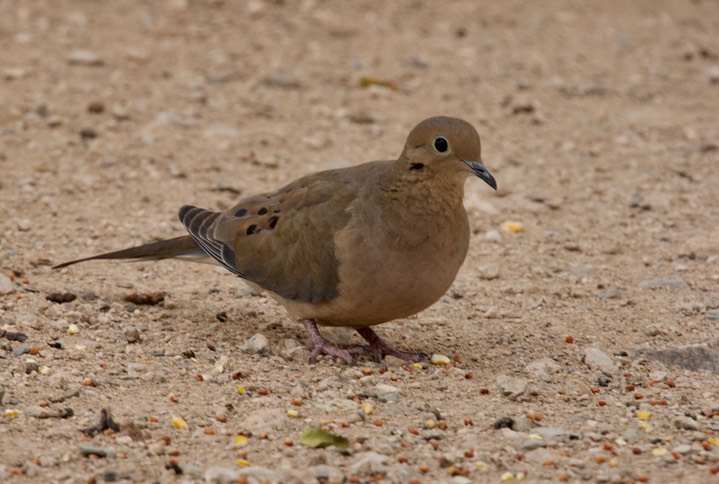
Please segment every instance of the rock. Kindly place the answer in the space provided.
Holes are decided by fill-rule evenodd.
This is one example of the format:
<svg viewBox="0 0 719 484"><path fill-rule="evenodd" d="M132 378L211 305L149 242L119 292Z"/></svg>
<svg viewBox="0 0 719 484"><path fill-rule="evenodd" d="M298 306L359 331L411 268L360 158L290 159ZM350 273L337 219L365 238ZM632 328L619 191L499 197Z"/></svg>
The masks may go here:
<svg viewBox="0 0 719 484"><path fill-rule="evenodd" d="M29 416L40 419L53 418L57 418L58 416L56 410L45 407L41 407L37 405L33 405L26 408L25 413Z"/></svg>
<svg viewBox="0 0 719 484"><path fill-rule="evenodd" d="M401 394L400 389L391 385L379 383L375 387L375 391L378 398L386 400L398 400L401 398Z"/></svg>
<svg viewBox="0 0 719 484"><path fill-rule="evenodd" d="M562 436L566 435L566 430L562 428L547 427L543 428L537 428L532 431L542 436L543 438L548 439L555 439Z"/></svg>
<svg viewBox="0 0 719 484"><path fill-rule="evenodd" d="M0 273L0 294L7 294L11 293L15 291L15 287L13 281L9 277L2 273Z"/></svg>
<svg viewBox="0 0 719 484"><path fill-rule="evenodd" d="M310 467L309 469L313 474L317 482L322 482L328 484L341 484L345 482L345 477L338 468L330 465L323 464Z"/></svg>
<svg viewBox="0 0 719 484"><path fill-rule="evenodd" d="M535 378L542 381L549 381L550 376L560 371L561 367L556 361L548 357L544 357L533 361L532 361L526 365L525 370Z"/></svg>
<svg viewBox="0 0 719 484"><path fill-rule="evenodd" d="M695 450L694 449L691 445L685 444L680 444L672 449L672 452L675 452L683 455L691 453Z"/></svg>
<svg viewBox="0 0 719 484"><path fill-rule="evenodd" d="M543 464L551 462L557 462L563 459L559 452L553 449L541 448L536 448L530 451L525 454L525 461L531 462L539 464Z"/></svg>
<svg viewBox="0 0 719 484"><path fill-rule="evenodd" d="M490 230L486 232L485 231L484 238L489 241L498 242L502 240L502 238L501 233L497 230Z"/></svg>
<svg viewBox="0 0 719 484"><path fill-rule="evenodd" d="M82 455L86 457L93 455L99 457L106 457L114 453L113 451L98 446L91 442L84 442L79 444L79 448Z"/></svg>
<svg viewBox="0 0 719 484"><path fill-rule="evenodd" d="M21 356L30 352L31 348L31 346L27 345L21 345L13 349L12 354L14 356Z"/></svg>
<svg viewBox="0 0 719 484"><path fill-rule="evenodd" d="M281 409L262 409L254 412L247 416L242 423L241 430L248 430L254 433L268 433L277 428L281 427L286 417L286 412Z"/></svg>
<svg viewBox="0 0 719 484"><path fill-rule="evenodd" d="M39 371L40 365L35 360L31 359L27 359L24 364L25 373L28 374Z"/></svg>
<svg viewBox="0 0 719 484"><path fill-rule="evenodd" d="M205 483L216 484L233 484L239 482L240 474L240 469L234 467L220 466L214 466L207 468L204 474Z"/></svg>
<svg viewBox="0 0 719 484"><path fill-rule="evenodd" d="M461 475L458 475L453 477L451 482L454 484L472 484L474 481L466 477ZM404 478L403 481L407 481Z"/></svg>
<svg viewBox="0 0 719 484"><path fill-rule="evenodd" d="M384 473L386 470L386 466L388 458L384 455L371 451L356 454L354 462L349 467L350 474L362 474L366 475L380 473Z"/></svg>
<svg viewBox="0 0 719 484"><path fill-rule="evenodd" d="M126 330L124 334L126 339L129 344L132 344L140 342L140 334L138 329L136 328L131 328L127 330Z"/></svg>
<svg viewBox="0 0 719 484"><path fill-rule="evenodd" d="M268 355L270 352L269 343L266 337L261 333L257 333L250 338L241 348L241 350L249 354Z"/></svg>
<svg viewBox="0 0 719 484"><path fill-rule="evenodd" d="M687 416L679 416L674 421L674 425L679 429L696 431L699 430L699 425L697 421Z"/></svg>
<svg viewBox="0 0 719 484"><path fill-rule="evenodd" d="M522 442L521 449L525 451L531 451L537 449L546 447L546 442L542 439L527 439Z"/></svg>
<svg viewBox="0 0 719 484"><path fill-rule="evenodd" d="M528 383L526 379L505 375L501 375L496 379L496 383L503 395L508 397L512 400L514 400L524 393L526 390Z"/></svg>
<svg viewBox="0 0 719 484"><path fill-rule="evenodd" d="M715 373L719 372L719 351L716 347L718 341L714 341L709 344L701 344L670 348L659 350L641 350L636 353L635 357L645 358L649 360L658 361L667 366L677 366L692 371L708 370Z"/></svg>
<svg viewBox="0 0 719 484"><path fill-rule="evenodd" d="M103 60L95 52L88 50L81 49L77 49L70 52L67 57L67 60L70 65L87 66L99 66L103 64Z"/></svg>
<svg viewBox="0 0 719 484"><path fill-rule="evenodd" d="M688 284L679 276L674 275L670 276L653 278L642 281L638 285L640 289L659 289L663 288L672 289L685 289L689 288Z"/></svg>
<svg viewBox="0 0 719 484"><path fill-rule="evenodd" d="M613 299L618 300L624 298L623 294L618 288L606 288L600 291L597 295L598 298L602 300Z"/></svg>
<svg viewBox="0 0 719 484"><path fill-rule="evenodd" d="M583 362L588 365L591 369L598 370L610 375L617 372L617 368L612 359L603 352L597 348L591 347L584 350Z"/></svg>
<svg viewBox="0 0 719 484"><path fill-rule="evenodd" d="M233 483L240 482L242 477L247 478L246 481L251 483L284 484L305 484L314 480L311 471L304 469L280 468L271 468L256 466L252 466L243 468L239 470L239 477L233 481L212 481L222 483L227 482L228 484Z"/></svg>
<svg viewBox="0 0 719 484"><path fill-rule="evenodd" d="M712 321L719 321L719 309L714 309L712 310L708 310L705 315L707 320Z"/></svg>

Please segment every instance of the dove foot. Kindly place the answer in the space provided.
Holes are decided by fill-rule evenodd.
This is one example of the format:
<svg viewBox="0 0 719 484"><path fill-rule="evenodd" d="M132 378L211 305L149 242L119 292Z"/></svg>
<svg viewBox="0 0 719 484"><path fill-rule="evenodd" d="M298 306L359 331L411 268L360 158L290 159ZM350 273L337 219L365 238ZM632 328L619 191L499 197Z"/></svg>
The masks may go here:
<svg viewBox="0 0 719 484"><path fill-rule="evenodd" d="M328 355L337 357L345 361L351 365L355 363L352 354L358 354L364 351L358 347L352 347L345 349L334 346L321 335L314 320L306 319L302 319L300 321L308 333L313 344L313 348L309 356L309 362L314 362L321 355Z"/></svg>
<svg viewBox="0 0 719 484"><path fill-rule="evenodd" d="M402 351L392 347L385 342L370 327L356 328L356 331L370 344L366 345L351 345L344 348L337 347L325 339L321 334L314 320L308 319L299 320L308 333L312 342L313 346L309 356L309 362L314 362L320 355L330 355L341 359L351 365L355 362L353 355L363 354L367 354L372 357L375 361L381 361L386 356L392 356L406 361L417 362L427 359L426 353Z"/></svg>
<svg viewBox="0 0 719 484"><path fill-rule="evenodd" d="M424 353L403 351L392 347L385 342L370 327L356 328L356 330L370 345L362 347L365 352L370 354L376 361L380 361L386 356L392 356L405 361L418 362L427 359L428 355Z"/></svg>

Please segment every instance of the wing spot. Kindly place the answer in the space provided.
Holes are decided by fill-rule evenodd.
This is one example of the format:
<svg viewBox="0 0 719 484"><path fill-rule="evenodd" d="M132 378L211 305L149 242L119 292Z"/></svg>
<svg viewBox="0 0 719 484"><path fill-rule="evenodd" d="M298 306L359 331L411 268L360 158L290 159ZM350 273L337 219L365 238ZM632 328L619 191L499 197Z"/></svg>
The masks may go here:
<svg viewBox="0 0 719 484"><path fill-rule="evenodd" d="M237 217L242 217L246 215L247 213L247 209L243 208L242 208L238 210L237 210L234 215Z"/></svg>
<svg viewBox="0 0 719 484"><path fill-rule="evenodd" d="M256 224L253 224L247 227L246 233L247 235L251 235L256 233L260 231L259 230Z"/></svg>
<svg viewBox="0 0 719 484"><path fill-rule="evenodd" d="M269 210L265 207L263 207L258 210L257 215L263 215L267 213L268 211Z"/></svg>
<svg viewBox="0 0 719 484"><path fill-rule="evenodd" d="M279 219L279 217L277 216L272 216L269 220L269 227L270 229L274 229Z"/></svg>

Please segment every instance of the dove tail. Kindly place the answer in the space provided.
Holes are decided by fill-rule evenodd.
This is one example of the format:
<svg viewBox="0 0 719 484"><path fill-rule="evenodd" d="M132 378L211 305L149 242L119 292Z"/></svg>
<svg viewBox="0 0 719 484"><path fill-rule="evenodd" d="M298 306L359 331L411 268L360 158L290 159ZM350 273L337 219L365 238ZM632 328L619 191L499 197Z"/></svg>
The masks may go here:
<svg viewBox="0 0 719 484"><path fill-rule="evenodd" d="M91 260L156 260L170 258L185 258L190 259L203 258L207 258L207 255L191 237L187 235L111 252L83 258L62 263L54 266L53 269L60 269L74 264Z"/></svg>

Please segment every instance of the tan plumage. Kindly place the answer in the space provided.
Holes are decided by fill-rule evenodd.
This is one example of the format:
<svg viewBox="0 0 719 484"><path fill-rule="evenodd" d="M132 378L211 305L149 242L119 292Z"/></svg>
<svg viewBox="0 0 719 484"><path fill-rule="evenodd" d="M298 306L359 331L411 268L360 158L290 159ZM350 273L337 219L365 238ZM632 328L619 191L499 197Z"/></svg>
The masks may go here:
<svg viewBox="0 0 719 484"><path fill-rule="evenodd" d="M415 314L438 300L451 285L467 253L470 229L463 204L464 182L468 176L477 175L496 189L496 182L481 163L481 148L478 134L470 124L457 118L435 117L423 121L413 129L398 160L371 162L349 168L319 172L299 179L276 191L246 198L225 212L215 212L191 206L182 206L179 216L190 235L60 264L57 268L92 259L153 259L209 256L255 287L267 291L307 328L314 343L311 360L320 354L331 354L352 362L351 353L368 351L378 358L388 354L415 361L424 355L400 351L388 346L371 330L370 326ZM370 343L369 347L340 349L328 344L319 333L315 324L353 327Z"/></svg>

